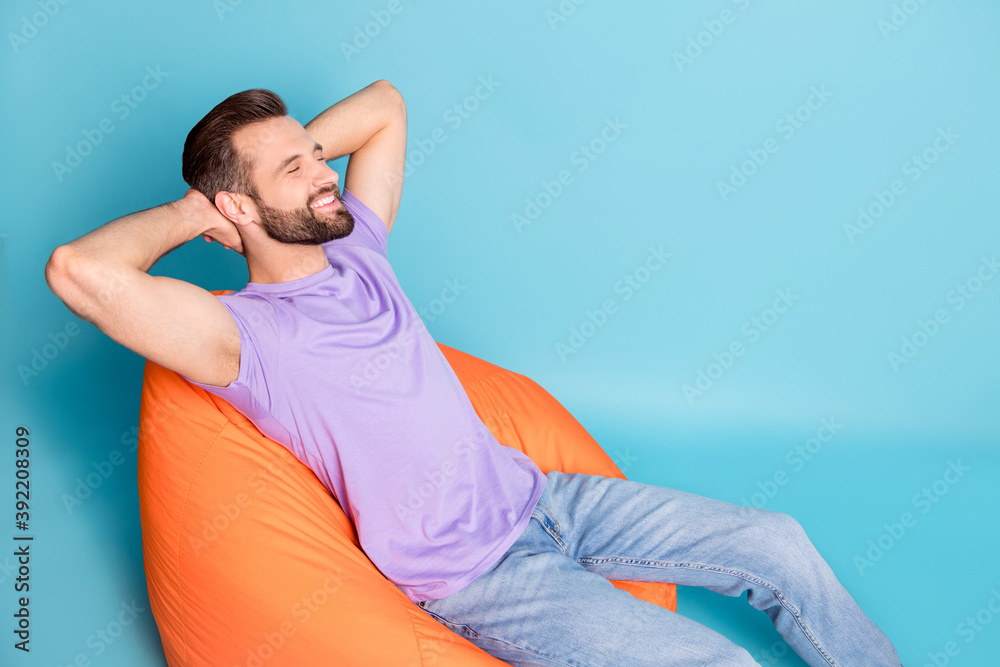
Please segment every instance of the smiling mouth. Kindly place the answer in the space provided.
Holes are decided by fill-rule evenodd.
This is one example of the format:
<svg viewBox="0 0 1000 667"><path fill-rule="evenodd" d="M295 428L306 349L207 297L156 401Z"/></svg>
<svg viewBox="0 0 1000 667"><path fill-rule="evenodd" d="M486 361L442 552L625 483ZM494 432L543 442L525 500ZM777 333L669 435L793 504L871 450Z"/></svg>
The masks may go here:
<svg viewBox="0 0 1000 667"><path fill-rule="evenodd" d="M339 206L339 202L336 198L334 193L332 192L318 199L309 206L310 209L315 210L330 210Z"/></svg>

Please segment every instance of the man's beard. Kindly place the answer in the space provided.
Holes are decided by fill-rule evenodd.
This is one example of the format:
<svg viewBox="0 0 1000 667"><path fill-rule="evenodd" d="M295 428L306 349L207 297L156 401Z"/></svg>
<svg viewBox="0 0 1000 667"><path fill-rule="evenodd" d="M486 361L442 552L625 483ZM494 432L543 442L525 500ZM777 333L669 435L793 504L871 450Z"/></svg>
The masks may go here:
<svg viewBox="0 0 1000 667"><path fill-rule="evenodd" d="M340 206L332 212L317 213L307 206L291 210L270 207L259 199L254 199L260 214L260 225L269 237L279 242L288 244L317 245L348 236L353 231L355 223L353 216L342 203L338 186L334 185L332 189L317 194L313 201L329 194L333 193Z"/></svg>

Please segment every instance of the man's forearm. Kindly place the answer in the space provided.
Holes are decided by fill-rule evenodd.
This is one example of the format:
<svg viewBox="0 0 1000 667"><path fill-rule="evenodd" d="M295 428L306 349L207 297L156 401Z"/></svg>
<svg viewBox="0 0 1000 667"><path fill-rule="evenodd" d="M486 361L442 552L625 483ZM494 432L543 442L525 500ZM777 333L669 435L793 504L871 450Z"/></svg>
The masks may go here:
<svg viewBox="0 0 1000 667"><path fill-rule="evenodd" d="M65 245L77 257L90 259L104 264L125 265L146 272L164 255L183 244L199 236L208 229L209 220L198 214L195 208L182 199L120 217Z"/></svg>
<svg viewBox="0 0 1000 667"><path fill-rule="evenodd" d="M55 249L45 267L45 278L51 290L78 316L92 322L114 302L117 294L128 281L129 272L147 272L158 259L175 248L198 236L209 227L210 217L188 200L182 199L118 218L77 239Z"/></svg>
<svg viewBox="0 0 1000 667"><path fill-rule="evenodd" d="M326 160L333 160L355 152L384 127L403 109L402 95L386 80L378 80L329 107L304 126L311 136L323 146L323 155Z"/></svg>

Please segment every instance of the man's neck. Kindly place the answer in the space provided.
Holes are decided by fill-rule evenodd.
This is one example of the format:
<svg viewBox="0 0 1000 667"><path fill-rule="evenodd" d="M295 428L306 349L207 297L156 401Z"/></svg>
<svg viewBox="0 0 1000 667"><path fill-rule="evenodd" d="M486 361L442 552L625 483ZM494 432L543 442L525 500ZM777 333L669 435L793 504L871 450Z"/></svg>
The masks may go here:
<svg viewBox="0 0 1000 667"><path fill-rule="evenodd" d="M322 245L313 246L277 243L247 255L249 282L261 284L289 282L315 274L330 265Z"/></svg>

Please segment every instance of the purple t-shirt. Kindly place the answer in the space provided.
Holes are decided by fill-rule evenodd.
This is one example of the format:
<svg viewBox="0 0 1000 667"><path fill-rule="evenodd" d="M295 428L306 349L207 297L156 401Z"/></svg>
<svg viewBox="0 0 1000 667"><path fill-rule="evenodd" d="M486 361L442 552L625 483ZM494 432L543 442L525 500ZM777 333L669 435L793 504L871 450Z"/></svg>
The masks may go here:
<svg viewBox="0 0 1000 667"><path fill-rule="evenodd" d="M248 283L242 291L216 296L231 311L241 334L239 377L225 388L187 380L223 398L251 420L263 434L285 446L319 478L355 524L362 549L381 572L414 602L442 598L464 587L500 558L525 529L548 480L534 462L519 450L499 443L476 413L460 381L400 287L387 258L385 222L345 188L341 199L356 221L351 235L323 244L330 265L307 277L280 283Z"/></svg>

